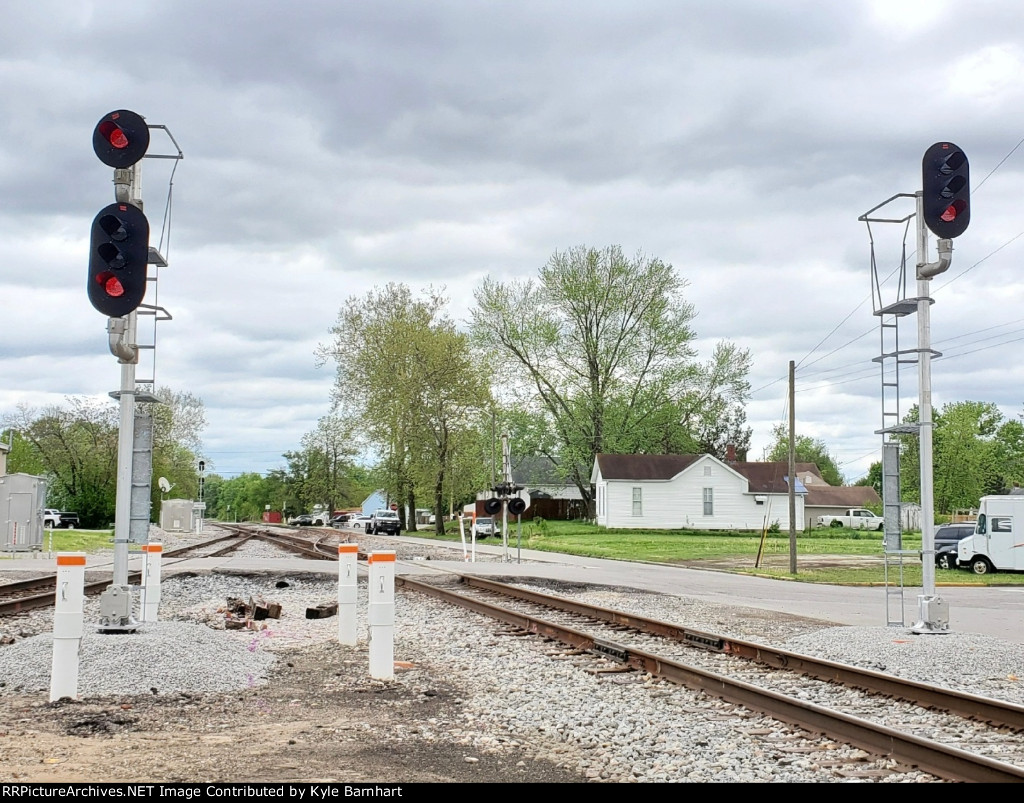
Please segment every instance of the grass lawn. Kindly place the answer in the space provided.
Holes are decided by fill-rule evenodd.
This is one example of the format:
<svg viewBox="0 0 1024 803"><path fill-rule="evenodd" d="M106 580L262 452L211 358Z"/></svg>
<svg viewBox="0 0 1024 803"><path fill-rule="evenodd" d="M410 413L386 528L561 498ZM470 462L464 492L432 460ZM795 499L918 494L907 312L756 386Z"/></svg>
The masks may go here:
<svg viewBox="0 0 1024 803"><path fill-rule="evenodd" d="M761 539L758 533L729 531L661 530L611 530L581 522L545 521L522 523L522 548L612 559L695 565L693 561L707 561L706 568L796 581L838 584L881 584L885 582L881 533L844 529L824 528L797 534L798 573L794 575L789 572L789 538L787 532L766 534L760 566L755 566ZM936 582L972 585L1024 585L1024 574L1001 573L979 576L960 570L943 570L936 568ZM904 586L921 586L922 572L919 558L915 555L904 556L903 581ZM874 560L866 565L830 566L826 556L861 556ZM921 548L921 533L906 533L903 549L916 552ZM458 522L448 522L445 540L458 540ZM516 546L517 526L509 522L509 544ZM890 566L890 583L900 582L894 566ZM482 543L501 543L495 539L485 539ZM432 533L420 531L421 536L432 537Z"/></svg>
<svg viewBox="0 0 1024 803"><path fill-rule="evenodd" d="M109 530L71 530L60 529L52 531L52 552L92 552L113 548L113 532ZM51 551L51 531L43 531L42 552L47 553Z"/></svg>

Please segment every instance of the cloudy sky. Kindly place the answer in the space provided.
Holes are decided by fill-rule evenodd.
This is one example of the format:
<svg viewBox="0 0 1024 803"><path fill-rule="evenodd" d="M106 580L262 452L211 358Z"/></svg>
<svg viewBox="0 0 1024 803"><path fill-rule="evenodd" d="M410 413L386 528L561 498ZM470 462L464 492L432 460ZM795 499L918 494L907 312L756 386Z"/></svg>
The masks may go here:
<svg viewBox="0 0 1024 803"><path fill-rule="evenodd" d="M934 363L934 404L969 399L997 402L1008 418L1024 411L1024 286L1022 282L1024 134L1024 6L1014 0L959 2L905 0L656 2L336 2L132 2L112 6L83 0L35 0L6 6L0 39L0 416L24 402L36 408L73 395L103 395L119 384L119 370L106 345L105 318L90 306L85 291L89 228L95 212L112 201L111 172L91 152L92 127L108 111L129 108L168 128L186 156L174 175L171 229L161 234L173 161L146 159L142 189L154 237L171 263L159 273L158 300L174 317L159 327L156 382L198 394L207 407L206 458L223 475L273 469L328 410L333 368L315 366L314 351L349 298L387 281L447 288L453 317L464 321L482 277L531 277L555 250L615 244L671 262L688 282L702 355L724 338L751 349L753 458L760 459L772 425L785 420L788 361L797 361L797 431L825 440L851 481L880 453L879 330L871 299L870 238L858 216L891 196L920 189L923 151L939 139L958 143L972 160L972 224L957 241L952 269L933 281L932 337L944 357ZM899 268L904 226L872 226L880 277ZM155 130L149 154L174 154L171 139ZM904 408L917 399L912 368L903 377ZM905 200L881 211L898 219L913 211ZM900 332L905 348L917 337L913 316ZM913 296L913 228L906 240ZM881 286L885 303L895 299L895 279Z"/></svg>

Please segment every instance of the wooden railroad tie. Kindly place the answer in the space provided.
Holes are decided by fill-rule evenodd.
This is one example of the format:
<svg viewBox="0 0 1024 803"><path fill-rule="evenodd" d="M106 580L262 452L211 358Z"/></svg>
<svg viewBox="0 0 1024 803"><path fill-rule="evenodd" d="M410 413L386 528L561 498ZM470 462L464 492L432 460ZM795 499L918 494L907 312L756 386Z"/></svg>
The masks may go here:
<svg viewBox="0 0 1024 803"><path fill-rule="evenodd" d="M332 617L338 613L338 603L325 603L314 607L306 608L305 619L320 619Z"/></svg>

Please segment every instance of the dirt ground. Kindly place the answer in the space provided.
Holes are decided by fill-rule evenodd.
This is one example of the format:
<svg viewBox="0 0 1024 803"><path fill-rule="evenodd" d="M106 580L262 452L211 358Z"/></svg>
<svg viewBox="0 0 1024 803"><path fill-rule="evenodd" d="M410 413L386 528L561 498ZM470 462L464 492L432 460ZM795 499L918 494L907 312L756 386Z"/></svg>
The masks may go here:
<svg viewBox="0 0 1024 803"><path fill-rule="evenodd" d="M347 669L338 644L320 643L281 657L269 684L230 694L181 694L48 702L45 693L0 698L0 781L41 782L363 782L386 783L441 782L576 782L584 780L575 772L533 755L528 745L500 741L469 731L460 717L460 692L417 667L407 667L401 683L375 681L366 676L365 667ZM327 676L324 666L342 667Z"/></svg>

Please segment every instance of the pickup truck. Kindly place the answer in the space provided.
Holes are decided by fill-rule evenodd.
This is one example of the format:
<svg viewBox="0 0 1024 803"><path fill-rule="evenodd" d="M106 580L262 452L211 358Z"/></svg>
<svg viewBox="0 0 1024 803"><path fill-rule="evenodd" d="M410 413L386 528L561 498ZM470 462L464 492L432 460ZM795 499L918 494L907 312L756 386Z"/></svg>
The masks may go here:
<svg viewBox="0 0 1024 803"><path fill-rule="evenodd" d="M867 509L848 509L844 515L836 516L823 515L816 518L816 526L822 527L827 526L835 528L845 527L853 529L863 529L884 531L884 519Z"/></svg>
<svg viewBox="0 0 1024 803"><path fill-rule="evenodd" d="M68 529L77 528L79 525L79 518L77 512L64 512L54 509L44 509L44 514L43 518L44 528L51 529L63 528Z"/></svg>
<svg viewBox="0 0 1024 803"><path fill-rule="evenodd" d="M374 512L366 526L366 532L369 534L379 534L383 533L391 535L398 535L400 531L400 521L397 512L385 509L381 509Z"/></svg>

